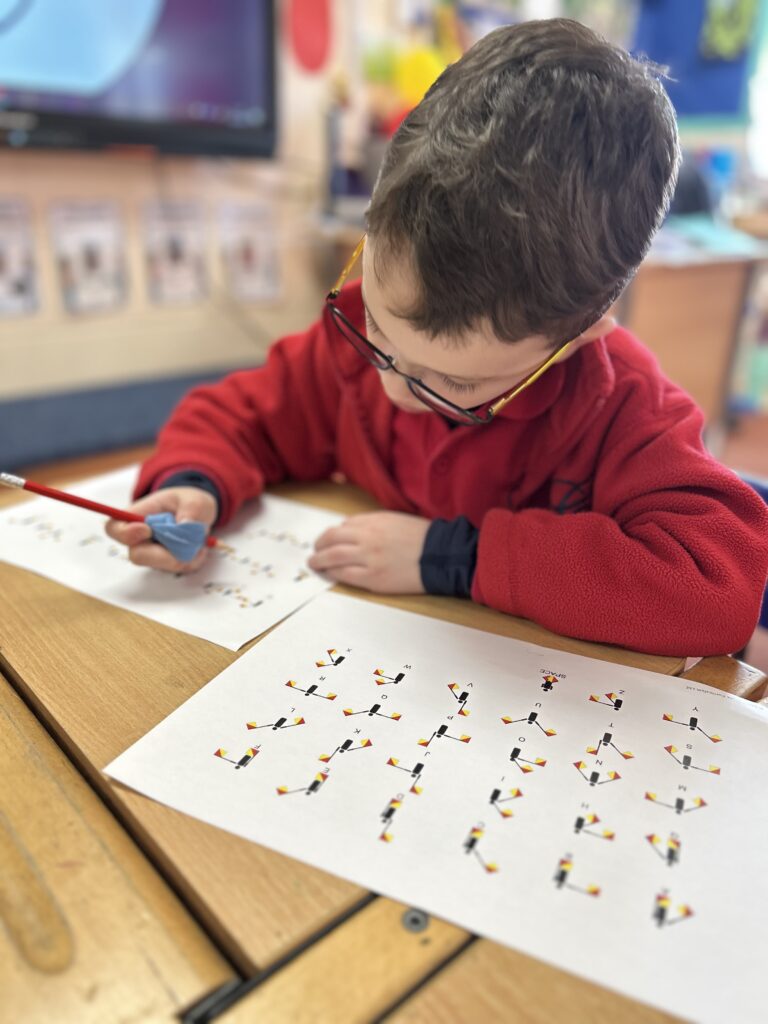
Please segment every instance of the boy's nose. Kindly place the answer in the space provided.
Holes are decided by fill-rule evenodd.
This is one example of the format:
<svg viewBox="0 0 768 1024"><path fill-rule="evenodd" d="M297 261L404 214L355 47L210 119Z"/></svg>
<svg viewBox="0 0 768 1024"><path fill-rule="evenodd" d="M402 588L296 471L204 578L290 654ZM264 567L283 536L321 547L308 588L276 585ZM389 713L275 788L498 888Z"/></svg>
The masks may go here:
<svg viewBox="0 0 768 1024"><path fill-rule="evenodd" d="M405 379L397 374L390 372L389 373L383 372L381 376L382 385L388 397L393 400L400 401L412 396Z"/></svg>
<svg viewBox="0 0 768 1024"><path fill-rule="evenodd" d="M403 408L421 411L424 407L420 401L416 398L410 390L406 381L395 373L381 373L381 383L388 398L394 403Z"/></svg>
<svg viewBox="0 0 768 1024"><path fill-rule="evenodd" d="M413 377L419 378L422 371L416 366L408 363L399 356L393 359L393 366L402 373L406 374Z"/></svg>

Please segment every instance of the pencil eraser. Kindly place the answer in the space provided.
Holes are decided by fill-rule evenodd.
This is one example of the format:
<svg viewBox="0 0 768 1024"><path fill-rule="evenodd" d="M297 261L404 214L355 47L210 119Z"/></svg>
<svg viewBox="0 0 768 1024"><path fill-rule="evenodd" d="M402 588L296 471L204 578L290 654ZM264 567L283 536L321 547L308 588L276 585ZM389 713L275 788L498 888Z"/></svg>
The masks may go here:
<svg viewBox="0 0 768 1024"><path fill-rule="evenodd" d="M203 523L192 521L177 523L173 514L169 512L146 515L145 522L151 527L153 539L162 545L176 558L181 562L187 563L193 559L203 547L207 534L207 528Z"/></svg>

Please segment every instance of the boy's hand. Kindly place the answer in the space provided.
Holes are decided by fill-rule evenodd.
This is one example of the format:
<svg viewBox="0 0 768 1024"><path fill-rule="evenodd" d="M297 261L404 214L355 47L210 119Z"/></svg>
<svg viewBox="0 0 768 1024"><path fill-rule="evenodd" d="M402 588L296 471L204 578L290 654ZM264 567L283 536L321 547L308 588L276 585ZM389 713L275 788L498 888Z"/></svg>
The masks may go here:
<svg viewBox="0 0 768 1024"><path fill-rule="evenodd" d="M129 558L134 564L176 573L181 572L186 573L195 571L204 563L208 549L204 546L191 562L181 563L163 546L151 540L151 528L144 523L128 523L110 519L105 526L106 532L112 539L127 546ZM163 512L170 512L175 515L177 522L194 520L211 526L216 518L217 504L212 495L201 489L193 487L174 487L156 491L138 500L127 509L143 516Z"/></svg>
<svg viewBox="0 0 768 1024"><path fill-rule="evenodd" d="M352 516L340 525L326 530L316 542L315 551L308 563L312 569L323 572L332 580L380 593L424 593L419 564L426 535L431 523L429 519L398 512L374 512Z"/></svg>

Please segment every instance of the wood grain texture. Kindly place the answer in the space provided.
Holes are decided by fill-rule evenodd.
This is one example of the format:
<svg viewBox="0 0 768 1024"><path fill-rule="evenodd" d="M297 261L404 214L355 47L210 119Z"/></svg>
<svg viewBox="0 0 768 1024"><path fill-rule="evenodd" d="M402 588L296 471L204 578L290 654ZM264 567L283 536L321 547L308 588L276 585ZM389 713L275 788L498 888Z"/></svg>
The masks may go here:
<svg viewBox="0 0 768 1024"><path fill-rule="evenodd" d="M599 1021L611 1021L623 1024L673 1024L679 1019L556 969L525 955L486 940L478 940L399 1008L384 1018L387 1024L522 1024L552 1024L566 1021L570 1024L594 1024Z"/></svg>
<svg viewBox="0 0 768 1024"><path fill-rule="evenodd" d="M0 1018L1 1022L96 1024L127 1021L171 1021L178 1010L234 976L233 971L172 892L9 685L0 677L0 952Z"/></svg>
<svg viewBox="0 0 768 1024"><path fill-rule="evenodd" d="M715 687L737 695L749 700L755 700L762 695L768 684L768 677L764 672L735 658L722 656L705 658L690 670L681 674L682 678Z"/></svg>
<svg viewBox="0 0 768 1024"><path fill-rule="evenodd" d="M267 980L218 1019L219 1024L250 1024L255 1021L277 1024L313 1024L332 1021L336 1024L363 1024L375 1020L397 1000L408 993L466 943L469 937L463 930L437 919L425 917L426 927L420 931L410 931L402 922L410 908L391 900L377 899Z"/></svg>
<svg viewBox="0 0 768 1024"><path fill-rule="evenodd" d="M0 916L12 945L26 964L36 971L51 974L65 970L72 962L74 949L71 932L54 896L46 886L26 848L15 830L4 814L0 819Z"/></svg>
<svg viewBox="0 0 768 1024"><path fill-rule="evenodd" d="M35 576L3 565L0 569L0 617L4 621L0 663L85 774L107 798L241 968L248 973L276 958L353 905L363 894L360 889L164 807L108 780L99 770L158 723L235 659L230 651L80 595ZM22 648L11 639L24 628L28 638Z"/></svg>

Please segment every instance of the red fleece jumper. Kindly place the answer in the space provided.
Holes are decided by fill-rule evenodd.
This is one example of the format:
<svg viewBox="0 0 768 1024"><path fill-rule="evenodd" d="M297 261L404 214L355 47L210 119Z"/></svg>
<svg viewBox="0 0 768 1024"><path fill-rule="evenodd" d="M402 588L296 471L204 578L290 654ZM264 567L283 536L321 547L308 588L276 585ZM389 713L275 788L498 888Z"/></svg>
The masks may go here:
<svg viewBox="0 0 768 1024"><path fill-rule="evenodd" d="M236 373L217 384L196 389L182 401L159 436L158 449L142 469L136 492L141 495L178 470L198 469L216 484L222 499L220 523L225 523L245 500L256 497L266 485L288 478L305 481L325 479L336 470L372 494L386 508L444 520L464 515L480 530L472 599L508 613L529 618L558 633L665 655L712 655L735 651L746 643L756 623L768 567L768 511L759 497L705 451L701 443L702 415L688 396L663 376L653 356L625 330L618 329L557 365L506 407L490 425L450 427L438 414L401 412L386 399L377 372L343 339L326 316L305 332L284 338L272 347L265 367ZM360 283L346 287L339 301L350 320L364 331Z"/></svg>

